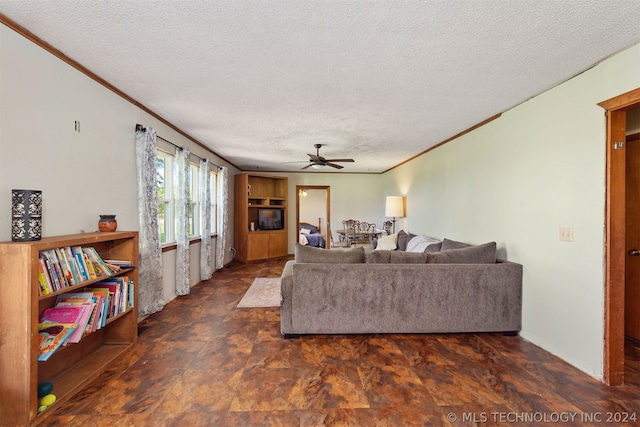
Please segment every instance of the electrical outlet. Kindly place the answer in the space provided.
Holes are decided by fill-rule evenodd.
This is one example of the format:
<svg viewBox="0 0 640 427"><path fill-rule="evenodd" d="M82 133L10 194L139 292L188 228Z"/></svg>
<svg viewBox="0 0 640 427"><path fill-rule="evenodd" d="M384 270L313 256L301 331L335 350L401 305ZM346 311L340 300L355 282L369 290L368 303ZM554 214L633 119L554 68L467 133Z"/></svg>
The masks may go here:
<svg viewBox="0 0 640 427"><path fill-rule="evenodd" d="M573 242L574 240L574 231L572 227L560 227L560 240L563 241Z"/></svg>

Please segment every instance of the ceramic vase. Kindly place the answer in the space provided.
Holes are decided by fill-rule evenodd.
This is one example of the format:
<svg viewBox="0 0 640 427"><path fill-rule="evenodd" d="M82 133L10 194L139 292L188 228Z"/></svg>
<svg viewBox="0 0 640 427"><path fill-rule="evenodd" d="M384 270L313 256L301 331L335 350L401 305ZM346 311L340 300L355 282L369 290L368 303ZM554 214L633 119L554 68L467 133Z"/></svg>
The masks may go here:
<svg viewBox="0 0 640 427"><path fill-rule="evenodd" d="M116 215L101 215L98 224L98 228L100 232L111 232L116 231L117 227L117 222L115 218Z"/></svg>

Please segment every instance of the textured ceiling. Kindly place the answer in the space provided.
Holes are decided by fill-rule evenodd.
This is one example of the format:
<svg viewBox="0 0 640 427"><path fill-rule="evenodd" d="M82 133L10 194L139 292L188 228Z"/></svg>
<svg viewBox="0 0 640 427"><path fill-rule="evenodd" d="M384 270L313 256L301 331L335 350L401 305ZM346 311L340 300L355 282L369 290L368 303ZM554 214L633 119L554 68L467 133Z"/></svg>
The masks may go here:
<svg viewBox="0 0 640 427"><path fill-rule="evenodd" d="M243 170L296 171L306 163L315 143L323 144L320 154L328 158L353 158L356 162L344 164L343 172L382 172L490 117L507 110L589 68L610 55L640 42L640 0L571 0L557 1L525 0L240 0L218 1L121 0L101 1L70 0L0 0L0 12L64 53Z"/></svg>

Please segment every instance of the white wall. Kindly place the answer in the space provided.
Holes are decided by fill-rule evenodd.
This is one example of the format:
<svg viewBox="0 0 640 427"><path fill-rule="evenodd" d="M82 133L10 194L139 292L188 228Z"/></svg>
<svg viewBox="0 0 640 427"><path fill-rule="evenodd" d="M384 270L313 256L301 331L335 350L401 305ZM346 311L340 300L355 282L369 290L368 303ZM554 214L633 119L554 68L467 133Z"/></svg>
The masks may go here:
<svg viewBox="0 0 640 427"><path fill-rule="evenodd" d="M137 123L155 128L159 135L179 145L189 146L192 153L209 159L218 164L228 165L148 114L8 28L0 24L0 241L10 240L10 189L35 189L43 191L43 237L96 231L99 214L116 214L119 230L138 230L137 195L135 161L134 130ZM175 261L174 251L164 254L165 266L165 298L169 300L175 296L174 275L170 267ZM80 121L80 134L74 131L74 121ZM199 275L191 273L191 282L196 284ZM191 247L192 252L199 252L199 243ZM230 247L234 241L231 235L228 240ZM230 176L238 171L231 167ZM231 181L229 193L234 194ZM195 264L192 269L198 271L199 265ZM198 264L200 258L192 256Z"/></svg>
<svg viewBox="0 0 640 427"><path fill-rule="evenodd" d="M523 336L595 377L603 378L604 290L605 129L604 110L596 104L640 86L640 44L613 57L569 81L506 112L498 119L386 174L384 180L385 191L402 193L407 196L406 226L412 231L474 243L497 241L502 254L524 266L523 291ZM559 227L574 227L575 242L559 241Z"/></svg>
<svg viewBox="0 0 640 427"><path fill-rule="evenodd" d="M289 230L295 230L295 185L330 185L332 227L351 217L381 225L384 220L384 198L388 195L407 195L407 215L395 228L476 243L497 240L503 255L524 265L524 301L523 336L596 377L602 378L603 298L603 249L605 149L605 125L603 111L597 103L640 86L640 44L615 56L571 80L503 114L501 118L383 175L306 173L278 174L289 176ZM10 240L9 220L10 191L13 187L43 190L44 206L44 237L95 230L99 214L116 213L120 230L138 230L134 149L134 128L136 123L154 127L159 135L177 144L189 146L193 153L227 165L173 130L7 28L0 25L0 240ZM172 296L174 254L164 253L165 298ZM558 240L559 226L574 227L576 240L571 243ZM292 254L297 233L289 233L289 250ZM81 122L81 133L74 133L74 120ZM232 222L227 246L233 246ZM239 172L231 167L230 177ZM233 178L229 194L233 198Z"/></svg>
<svg viewBox="0 0 640 427"><path fill-rule="evenodd" d="M295 206L297 185L303 185L330 186L330 224L334 239L338 239L335 231L342 228L342 220L349 219L357 219L362 221L373 222L381 226L384 219L384 200L380 183L383 175L369 174L327 173L271 173L271 175L288 176L288 198L289 208L288 212L289 246L289 253L293 254L295 243L297 239Z"/></svg>

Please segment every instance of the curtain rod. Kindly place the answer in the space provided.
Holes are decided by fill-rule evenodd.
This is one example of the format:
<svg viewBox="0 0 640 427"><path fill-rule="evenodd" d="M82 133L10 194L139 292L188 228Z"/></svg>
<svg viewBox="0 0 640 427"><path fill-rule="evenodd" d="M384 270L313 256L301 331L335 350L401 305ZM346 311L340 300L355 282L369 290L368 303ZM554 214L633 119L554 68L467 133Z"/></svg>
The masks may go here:
<svg viewBox="0 0 640 427"><path fill-rule="evenodd" d="M182 150L184 148L180 146L179 146L164 138L156 134L156 138L160 139L165 142L173 146L178 149ZM136 132L139 131L145 131L146 129L145 127L137 123L136 128ZM222 166L216 164L209 160L210 165L211 164L221 170ZM208 160L197 155L192 153L189 154L192 155L197 158L203 160Z"/></svg>

